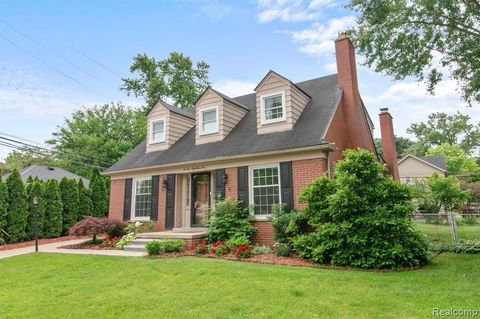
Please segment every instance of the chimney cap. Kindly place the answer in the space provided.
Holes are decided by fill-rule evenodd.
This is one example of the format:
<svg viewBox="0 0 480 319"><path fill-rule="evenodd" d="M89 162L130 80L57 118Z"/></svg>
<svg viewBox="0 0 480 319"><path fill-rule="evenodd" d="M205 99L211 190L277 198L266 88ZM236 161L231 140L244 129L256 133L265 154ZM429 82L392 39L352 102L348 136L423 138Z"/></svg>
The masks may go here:
<svg viewBox="0 0 480 319"><path fill-rule="evenodd" d="M389 109L388 107L383 107L385 108L380 108L381 113L388 113Z"/></svg>

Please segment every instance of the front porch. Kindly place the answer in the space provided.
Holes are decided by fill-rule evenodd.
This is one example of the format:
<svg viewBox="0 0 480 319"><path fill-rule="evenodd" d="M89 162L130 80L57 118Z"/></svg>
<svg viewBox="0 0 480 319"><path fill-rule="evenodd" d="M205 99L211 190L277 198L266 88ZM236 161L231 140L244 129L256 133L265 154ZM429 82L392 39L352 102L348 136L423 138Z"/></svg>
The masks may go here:
<svg viewBox="0 0 480 319"><path fill-rule="evenodd" d="M141 233L137 234L137 238L132 242L132 244L125 247L125 251L146 252L145 245L149 242L154 240L171 239L182 239L185 243L185 249L188 250L192 249L193 245L198 242L202 241L206 237L207 229L202 227L194 227L190 228L178 228L171 230L155 232L151 232Z"/></svg>

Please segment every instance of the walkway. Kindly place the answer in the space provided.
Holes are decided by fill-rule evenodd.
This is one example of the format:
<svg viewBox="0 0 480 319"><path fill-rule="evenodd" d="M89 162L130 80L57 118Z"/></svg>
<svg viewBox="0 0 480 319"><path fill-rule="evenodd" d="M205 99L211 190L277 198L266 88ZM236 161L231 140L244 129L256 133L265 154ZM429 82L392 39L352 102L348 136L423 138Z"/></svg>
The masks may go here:
<svg viewBox="0 0 480 319"><path fill-rule="evenodd" d="M63 249L58 247L68 245L77 244L85 241L85 238L80 240L72 240L39 245L39 252L54 253L82 254L106 255L113 256L122 256L139 257L144 256L147 254L143 252L129 252L121 250L104 250L82 249ZM34 246L28 246L30 247L25 247L1 251L0 252L0 259L19 255L31 253L35 250Z"/></svg>

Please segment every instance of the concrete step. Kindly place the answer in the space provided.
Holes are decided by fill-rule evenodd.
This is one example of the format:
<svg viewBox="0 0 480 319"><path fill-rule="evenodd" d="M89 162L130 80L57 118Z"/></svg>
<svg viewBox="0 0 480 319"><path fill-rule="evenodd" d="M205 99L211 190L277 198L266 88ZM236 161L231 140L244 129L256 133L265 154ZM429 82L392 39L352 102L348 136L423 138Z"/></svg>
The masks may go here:
<svg viewBox="0 0 480 319"><path fill-rule="evenodd" d="M135 252L146 252L146 250L145 245L131 244L129 245L124 247L124 251Z"/></svg>

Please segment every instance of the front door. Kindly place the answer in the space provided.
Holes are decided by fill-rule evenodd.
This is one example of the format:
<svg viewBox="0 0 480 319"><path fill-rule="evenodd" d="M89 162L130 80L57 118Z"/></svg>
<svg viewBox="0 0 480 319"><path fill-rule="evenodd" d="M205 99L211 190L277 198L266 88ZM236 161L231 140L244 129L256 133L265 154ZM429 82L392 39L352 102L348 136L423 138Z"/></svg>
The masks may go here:
<svg viewBox="0 0 480 319"><path fill-rule="evenodd" d="M205 225L207 217L209 205L210 205L210 173L199 173L195 174L192 174L192 202L191 209L192 207L191 218L191 227L201 227Z"/></svg>

